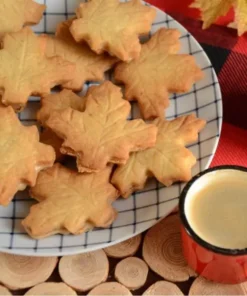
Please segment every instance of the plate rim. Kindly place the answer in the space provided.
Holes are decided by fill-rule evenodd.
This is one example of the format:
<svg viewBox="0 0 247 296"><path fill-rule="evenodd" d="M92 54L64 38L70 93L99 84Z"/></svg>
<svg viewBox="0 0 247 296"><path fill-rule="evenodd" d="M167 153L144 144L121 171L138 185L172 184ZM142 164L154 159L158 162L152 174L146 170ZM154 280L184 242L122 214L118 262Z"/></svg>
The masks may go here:
<svg viewBox="0 0 247 296"><path fill-rule="evenodd" d="M148 230L170 214L174 210L178 204L179 197L177 197L167 202L167 204L174 204L168 214L154 221L150 221L149 225L142 228L134 233L125 236L109 243L105 243L93 244L86 248L77 246L75 247L71 247L71 250L62 251L58 251L59 247L51 248L51 251L47 252L38 251L34 248L30 249L24 248L20 249L12 248L5 248L0 246L0 251L8 254L35 257L42 257L63 256L67 256L80 254L84 253L91 252L118 244ZM217 97L216 108L219 109L217 114L218 135L215 136L214 145L212 150L212 154L208 160L203 170L207 169L211 164L216 152L221 136L222 127L223 121L223 109L222 94L220 84L214 68L211 61L206 53L200 44L196 39L182 24L172 17L167 13L155 6L150 4L143 1L146 5L153 7L157 10L157 13L162 13L168 18L170 18L174 21L186 31L197 45L202 49L202 53L204 57L212 68L212 72L214 76L216 81L215 90L217 92L216 97Z"/></svg>

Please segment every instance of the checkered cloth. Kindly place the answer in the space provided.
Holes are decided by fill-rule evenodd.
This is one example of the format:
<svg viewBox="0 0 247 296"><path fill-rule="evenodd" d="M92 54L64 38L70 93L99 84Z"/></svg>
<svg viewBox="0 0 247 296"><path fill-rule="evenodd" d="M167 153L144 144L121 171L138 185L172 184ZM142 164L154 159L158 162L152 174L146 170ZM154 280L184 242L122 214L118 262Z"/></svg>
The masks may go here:
<svg viewBox="0 0 247 296"><path fill-rule="evenodd" d="M212 166L227 164L234 164L247 166L247 35L238 38L236 30L227 28L226 25L233 20L233 11L230 11L226 16L219 19L218 25L214 25L207 30L202 30L202 23L199 19L201 13L196 9L192 9L188 7L193 0L146 0L150 3L164 10L182 24L198 40L208 55L215 69L219 79L223 97L224 119L223 128L220 143L217 152L213 161Z"/></svg>

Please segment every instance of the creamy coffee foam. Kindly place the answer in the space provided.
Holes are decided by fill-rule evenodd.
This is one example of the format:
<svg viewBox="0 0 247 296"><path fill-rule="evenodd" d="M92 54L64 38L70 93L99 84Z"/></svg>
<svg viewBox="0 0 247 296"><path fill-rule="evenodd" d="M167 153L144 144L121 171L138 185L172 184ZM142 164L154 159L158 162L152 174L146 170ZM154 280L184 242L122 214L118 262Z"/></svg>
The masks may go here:
<svg viewBox="0 0 247 296"><path fill-rule="evenodd" d="M185 203L185 212L188 222L195 233L205 241L213 245L224 248L233 249L240 249L247 248L247 173L234 170L218 170L204 175L193 184L188 193Z"/></svg>

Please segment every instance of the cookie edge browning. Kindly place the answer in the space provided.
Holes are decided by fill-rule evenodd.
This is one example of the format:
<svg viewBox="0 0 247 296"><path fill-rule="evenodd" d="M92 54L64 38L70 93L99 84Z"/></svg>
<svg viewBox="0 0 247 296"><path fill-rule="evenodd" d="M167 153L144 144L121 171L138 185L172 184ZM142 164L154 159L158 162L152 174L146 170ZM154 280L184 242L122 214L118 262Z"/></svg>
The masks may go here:
<svg viewBox="0 0 247 296"><path fill-rule="evenodd" d="M86 82L103 82L105 79L105 73L113 68L114 66L119 60L106 54L98 55L90 49L87 44L80 44L75 41L71 34L71 40L65 36L63 37L62 31L64 26L68 26L74 19L70 19L58 24L56 34L55 36L50 36L46 34L41 34L39 37L41 45L47 57L50 58L61 54L60 52L56 52L58 47L60 48L65 48L65 55L68 61L76 65L74 79L67 82L61 84L62 89L67 89L76 92L81 92L84 87ZM72 52L73 56L77 55L83 57L82 51L80 53L80 47L83 51L83 46L88 48L88 52L92 52L95 56L96 63L98 64L97 71L95 65L93 71L88 71L90 74L81 76L79 73L82 68L82 66L79 67L75 61L70 60L70 58L67 58L69 54L69 51ZM52 49L57 53L52 54L47 52L47 47L49 48L52 46L48 43L54 42L53 43ZM86 55L83 59L87 60ZM89 68L90 66L85 67Z"/></svg>
<svg viewBox="0 0 247 296"><path fill-rule="evenodd" d="M75 70L75 64L68 61L59 56L56 56L49 58L44 54L44 49L37 35L33 32L31 28L28 26L17 32L5 34L5 35L2 41L2 46L0 46L0 53L9 51L10 45L7 46L8 40L19 40L19 38L32 43L32 46L36 48L36 51L34 55L36 59L40 60L41 58L44 64L46 61L46 66L53 66L52 71L56 70L56 75L48 75L51 71L47 71L44 75L45 79L45 83L43 80L42 90L39 84L36 89L32 89L31 84L26 83L24 88L22 92L20 92L20 89L12 89L6 86L10 79L7 75L6 79L1 79L0 91L1 99L1 103L6 106L10 106L18 112L21 112L25 107L28 101L29 96L44 96L50 94L51 89L54 87L70 81L73 79ZM36 78L36 85L38 80L37 78ZM34 75L31 77L34 79Z"/></svg>
<svg viewBox="0 0 247 296"><path fill-rule="evenodd" d="M56 126L60 123L64 121L68 122L69 119L73 118L73 116L79 116L79 111L68 108L61 113L54 111L50 117L47 122L47 126L57 134L61 138L64 140L60 151L63 154L69 155L77 158L77 166L80 173L96 173L102 171L105 167L111 163L116 164L125 164L128 160L132 152L138 151L142 151L155 146L157 137L157 132L158 130L155 124L148 124L141 119L127 120L128 115L131 109L131 106L129 102L123 98L123 95L120 88L109 81L107 81L102 84L98 86L94 86L90 87L85 98L86 100L86 105L84 113L86 113L88 108L93 104L97 103L98 97L97 91L103 92L103 97L107 99L107 91L116 96L119 96L119 101L123 103L121 107L125 115L126 112L126 119L120 118L121 121L123 121L123 125L127 127L127 123L129 131L132 125L133 130L139 126L143 126L143 130L139 131L134 144L130 141L124 146L125 150L122 157L113 157L109 158L107 163L103 166L103 162L101 168L99 165L94 167L90 166L86 166L83 163L84 154L80 151L76 151L72 146L67 143L72 143L68 138L68 133L63 133L60 128L56 129ZM144 136L140 137L140 134L144 134ZM118 94L114 94L115 91ZM94 96L94 91L96 93ZM63 118L58 118L62 116ZM62 120L64 118L67 120Z"/></svg>
<svg viewBox="0 0 247 296"><path fill-rule="evenodd" d="M45 4L41 4L36 2L37 1L32 0L28 6L28 9L26 10L24 26L30 26L38 24L40 22L47 7ZM26 15L28 14L29 16Z"/></svg>
<svg viewBox="0 0 247 296"><path fill-rule="evenodd" d="M84 34L84 36L78 36L81 34L77 34L80 19L83 18L83 11L88 4L87 2L85 3L81 3L79 7L76 10L76 14L77 18L73 21L71 26L70 31L73 37L77 43L82 42L82 41L86 42L91 49L98 54L101 54L105 52L108 52L110 56L114 56L123 61L124 62L129 62L132 60L138 59L140 55L141 49L141 44L139 40L139 36L150 31L153 22L157 14L156 10L153 6L148 7L150 16L146 22L151 24L147 25L150 27L148 31L145 27L142 32L138 33L132 33L132 47L132 51L126 52L128 51L120 51L114 49L115 53L110 49L111 45L106 42L102 45L98 42L91 38L89 34ZM130 2L136 5L145 5L139 0L130 0ZM120 4L125 4L124 2ZM118 1L120 0L115 0Z"/></svg>
<svg viewBox="0 0 247 296"><path fill-rule="evenodd" d="M193 85L205 77L204 73L201 68L197 65L195 57L191 55L187 54L178 54L181 44L179 39L181 35L180 31L178 29L160 28L154 33L148 42L142 44L142 47L140 59L136 61L132 61L128 64L123 62L119 62L116 66L114 70L114 77L117 83L124 84L126 89L125 94L125 98L129 101L137 101L142 117L146 120L152 120L156 118L160 118L164 117L165 110L169 107L170 103L169 94L172 93L184 93L189 92ZM168 55L182 57L187 58L187 61L183 62L194 66L190 78L186 82L183 89L177 89L176 87L168 89L162 90L162 94L163 95L159 94L159 100L156 99L156 103L151 110L145 108L145 102L140 101L141 94L136 94L140 91L140 87L136 88L138 91L133 91L132 81L129 81L127 77L129 68L131 66L131 62L135 63L139 61L142 57L142 51L151 46L151 44L153 48L153 42L159 42L160 39L163 43L169 37L164 34L169 34L172 36L173 42L169 41L168 45L170 46L169 52L164 52L164 55Z"/></svg>
<svg viewBox="0 0 247 296"><path fill-rule="evenodd" d="M6 111L9 117L13 118L20 130L24 129L29 132L34 134L35 142L33 143L33 147L36 151L35 163L33 167L33 170L28 172L24 177L18 176L13 178L14 182L13 182L16 187L12 189L5 189L3 193L4 185L1 189L0 198L0 205L4 206L8 206L13 199L15 194L19 191L25 190L27 186L34 186L36 183L38 175L40 171L53 166L55 159L55 152L53 147L44 144L40 142L40 138L38 129L35 125L29 126L24 126L18 119L12 107L10 106L5 106L0 104L0 109Z"/></svg>
<svg viewBox="0 0 247 296"><path fill-rule="evenodd" d="M98 77L93 79L87 79L84 83L84 84L80 90L75 88L72 88L71 85L73 83L69 82L64 84L61 86L65 89L70 89L74 91L80 91L84 88L83 87L87 81L98 82L103 82L105 79L105 73L113 68L119 61L116 57L113 57L109 55L105 54L103 54L102 57L104 57L108 62L106 67L106 64L104 68L103 66L101 67L105 69L103 73L97 73ZM74 18L67 19L66 21L62 22L57 26L56 31L55 37L61 40L67 41L65 40L67 39L63 37L63 33L64 27L68 27L68 33L70 34L72 41L73 39L76 44L76 42L70 31L70 28L73 22L74 21L78 18L74 17ZM89 46L88 49L94 53ZM86 43L85 46L88 46ZM95 76L97 75L95 74L94 74Z"/></svg>
<svg viewBox="0 0 247 296"><path fill-rule="evenodd" d="M153 177L155 178L154 174L143 164L139 163L142 168L142 181L136 182L132 182L130 185L132 186L124 186L124 183L119 181L119 177L121 180L121 176L120 174L122 169L124 169L125 165L119 165L113 173L111 180L111 183L118 189L120 193L123 198L128 198L133 192L138 191L144 189L146 183L149 178ZM197 138L194 139L190 141L190 143L194 143L196 141L200 132L205 126L207 122L204 120L197 117L193 114L189 114L191 115L187 115L179 117L167 122L171 122L176 120L179 118L187 118L196 119L198 122L198 128L196 132L197 136ZM190 164L191 169L196 163L196 158L188 148L187 149L188 144L185 144L184 147L187 151L188 153L188 157L193 158L194 162L191 161L191 166ZM157 127L160 123L165 122L167 121L162 119L158 118L153 121L153 122ZM135 161L134 157L139 153L142 153L142 151L140 152L136 152L132 154L128 161L126 165L131 161ZM174 182L178 181L179 180L169 182L165 184L162 180L155 179L162 183L167 187L171 186ZM188 182L192 177L190 173L190 176L184 176L180 181Z"/></svg>
<svg viewBox="0 0 247 296"><path fill-rule="evenodd" d="M38 234L34 234L30 227L30 220L28 224L27 220L32 214L33 216L33 212L41 203L47 199L41 193L41 195L37 192L35 187L31 188L29 192L31 197L40 202L32 206L28 215L22 222L22 224L29 236L35 239L43 239L51 236L57 234L68 234L79 235L93 229L93 228L98 227L104 228L108 226L113 223L117 216L117 210L111 204L120 196L118 191L110 182L110 177L112 173L112 166L108 166L105 170L106 172L108 169L109 177L109 183L114 191L111 197L108 198L109 205L111 208L111 218L106 222L104 222L107 219L101 220L103 221L101 225L95 225L94 221L93 221L92 217L87 219L85 223L85 227L78 232L74 232L70 231L63 225L64 228L58 229L48 233ZM43 179L43 174L49 174L51 177L54 173L55 175L59 169L67 170L71 173L78 175L82 175L65 167L58 163L57 162L54 166L46 170L38 176L37 183L38 185L39 179ZM87 175L89 174L84 174Z"/></svg>
<svg viewBox="0 0 247 296"><path fill-rule="evenodd" d="M78 95L71 90L65 89L64 89L60 91L62 92L56 93L52 93L45 95L44 94L41 98L41 104L40 108L37 113L36 116L37 121L41 123L42 126L47 127L46 122L54 111L56 111L60 112L64 110L70 107L71 109L83 112L85 109L86 99L85 95L84 98L82 95L82 97ZM60 101L64 100L65 98L69 98L70 102L69 107L68 106L54 110L51 108L47 110L47 101L49 102L54 99L55 97L57 102L58 101L57 97L60 97Z"/></svg>
<svg viewBox="0 0 247 296"><path fill-rule="evenodd" d="M28 6L23 17L23 24L19 26L19 30L17 28L13 30L2 32L0 32L0 43L6 34L15 33L22 29L27 26L32 26L38 24L41 20L46 9L46 5L37 3L33 0L29 0Z"/></svg>
<svg viewBox="0 0 247 296"><path fill-rule="evenodd" d="M43 130L40 135L40 142L46 145L53 147L54 151L55 149L56 158L56 162L60 162L64 160L65 156L60 152L60 148L62 144L62 139L59 138L54 132L47 128Z"/></svg>

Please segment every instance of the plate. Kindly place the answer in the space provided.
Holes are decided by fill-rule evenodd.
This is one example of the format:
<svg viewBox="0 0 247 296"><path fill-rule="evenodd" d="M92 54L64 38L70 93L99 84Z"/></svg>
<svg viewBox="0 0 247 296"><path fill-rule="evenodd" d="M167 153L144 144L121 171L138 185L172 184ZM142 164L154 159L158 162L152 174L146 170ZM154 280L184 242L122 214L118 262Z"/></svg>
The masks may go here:
<svg viewBox="0 0 247 296"><path fill-rule="evenodd" d="M119 213L118 218L109 229L98 229L79 236L57 235L38 241L30 238L25 232L21 225L22 219L28 214L30 206L35 202L29 198L28 191L18 193L13 202L6 208L0 206L0 250L9 253L38 256L66 255L90 251L108 246L125 240L147 229L156 223L159 219L168 215L178 205L178 197L183 187L183 184L176 184L168 188L151 179L143 191L135 193L127 200L120 199L113 204ZM157 8L157 17L152 26L151 34L163 27L177 29L182 33L181 40L182 47L181 53L190 54L194 56L198 64L204 72L205 78L196 84L189 93L178 95L171 95L171 105L167 112L168 119L191 113L195 113L199 117L207 120L207 127L200 133L198 142L189 147L199 161L193 170L193 175L208 168L214 155L219 139L222 120L222 104L220 87L214 70L208 58L199 44L187 30L167 14ZM58 23L73 15L75 8L81 1L69 0L39 0L38 2L47 4L47 9L43 19L39 25L33 27L36 33L53 33ZM20 120L26 125L36 124L35 115L40 105L39 98L31 97L27 107L19 116ZM88 82L84 91L90 86ZM134 106L134 115L137 111Z"/></svg>

